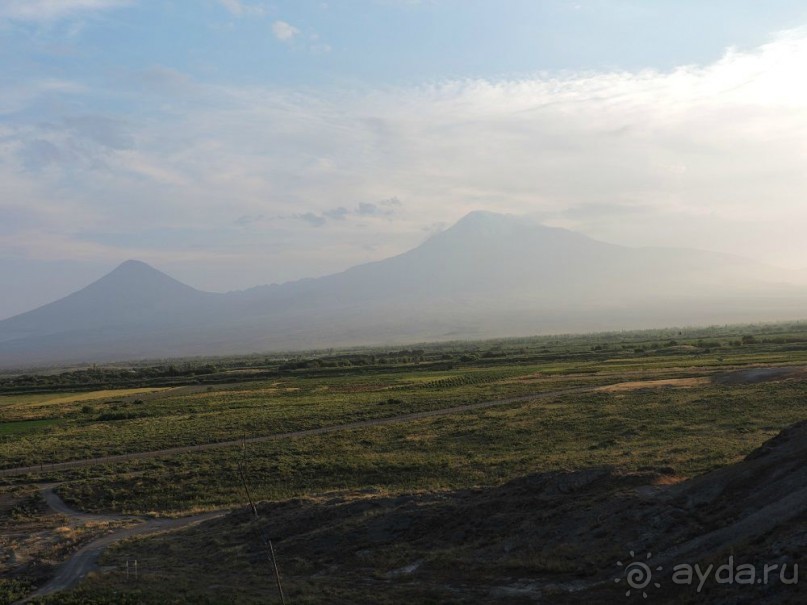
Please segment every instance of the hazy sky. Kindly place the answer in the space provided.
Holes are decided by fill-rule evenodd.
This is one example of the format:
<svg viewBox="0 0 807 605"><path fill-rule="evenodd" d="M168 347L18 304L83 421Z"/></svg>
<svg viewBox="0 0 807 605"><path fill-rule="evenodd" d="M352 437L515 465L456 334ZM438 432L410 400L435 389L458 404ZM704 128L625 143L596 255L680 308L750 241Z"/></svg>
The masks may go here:
<svg viewBox="0 0 807 605"><path fill-rule="evenodd" d="M201 289L224 290L323 274L404 251L474 209L527 214L613 242L635 245L689 246L751 255L794 268L807 268L807 6L802 0L574 0L296 0L267 2L240 0L0 0L0 318L25 310L76 289L127 258L140 258Z"/></svg>

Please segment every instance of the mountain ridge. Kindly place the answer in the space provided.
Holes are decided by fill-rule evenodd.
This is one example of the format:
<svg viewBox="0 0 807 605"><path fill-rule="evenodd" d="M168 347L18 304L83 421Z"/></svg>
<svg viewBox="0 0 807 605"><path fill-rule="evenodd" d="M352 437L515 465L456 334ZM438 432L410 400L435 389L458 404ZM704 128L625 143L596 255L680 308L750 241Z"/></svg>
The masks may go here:
<svg viewBox="0 0 807 605"><path fill-rule="evenodd" d="M127 261L85 288L38 308L0 322L0 366L67 361L104 361L135 358L256 352L277 349L417 342L459 337L472 338L674 325L800 318L807 291L777 284L773 270L738 257L687 249L631 248L602 242L566 229L543 226L528 218L476 211L412 249L387 259L357 265L339 273L223 294L199 291L138 260Z"/></svg>

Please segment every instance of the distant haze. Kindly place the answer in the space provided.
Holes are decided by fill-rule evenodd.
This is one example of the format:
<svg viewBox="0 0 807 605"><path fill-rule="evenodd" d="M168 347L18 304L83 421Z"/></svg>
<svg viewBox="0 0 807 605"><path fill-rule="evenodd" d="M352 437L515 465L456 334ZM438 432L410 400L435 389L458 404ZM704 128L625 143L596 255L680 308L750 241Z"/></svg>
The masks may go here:
<svg viewBox="0 0 807 605"><path fill-rule="evenodd" d="M198 291L139 261L128 261L100 280L59 301L0 322L0 364L7 367L60 362L88 362L191 355L213 355L349 345L376 345L490 337L802 318L807 308L807 288L789 279L790 273L738 257L686 249L628 248L600 242L568 230L543 226L528 218L477 211L404 254L328 276L222 294Z"/></svg>

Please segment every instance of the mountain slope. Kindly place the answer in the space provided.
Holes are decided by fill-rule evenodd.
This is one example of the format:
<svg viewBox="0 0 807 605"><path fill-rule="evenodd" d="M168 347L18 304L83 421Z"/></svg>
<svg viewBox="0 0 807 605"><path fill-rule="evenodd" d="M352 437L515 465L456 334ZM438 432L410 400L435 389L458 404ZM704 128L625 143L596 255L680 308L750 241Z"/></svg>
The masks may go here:
<svg viewBox="0 0 807 605"><path fill-rule="evenodd" d="M286 314L284 326L274 334L290 344L295 319L311 328L320 316L330 319L318 328L320 339L306 339L306 345L377 343L402 338L408 341L607 329L797 317L801 311L789 305L803 293L778 283L777 272L742 258L694 250L656 249L634 249L603 243L567 230L542 226L517 217L476 211L411 251L385 260L358 266L339 274L277 286L255 288L242 294L245 318L259 316L269 323L281 313ZM350 339L342 338L350 327Z"/></svg>
<svg viewBox="0 0 807 605"><path fill-rule="evenodd" d="M0 342L18 338L64 332L68 327L71 331L90 330L111 326L152 321L162 314L196 308L218 296L196 290L139 261L130 260L123 263L110 273L81 290L55 302L0 322Z"/></svg>
<svg viewBox="0 0 807 605"><path fill-rule="evenodd" d="M782 283L774 270L740 258L701 251L653 248L635 249L600 242L568 230L546 227L515 216L475 212L413 249L395 257L354 267L339 274L226 294L202 293L144 264L130 260L86 288L54 303L0 322L0 365L231 353L283 349L517 335L542 333L650 327L664 325L800 318L807 299L803 290Z"/></svg>
<svg viewBox="0 0 807 605"><path fill-rule="evenodd" d="M315 294L326 292L340 300L358 302L389 299L392 295L420 300L437 297L494 298L501 301L511 291L543 299L568 302L569 293L596 295L622 301L627 293L647 297L681 293L681 287L698 286L703 292L718 293L729 287L737 290L752 289L763 283L772 283L771 269L738 257L694 250L653 248L636 249L607 244L564 229L546 227L518 217L474 211L451 228L431 238L420 246L396 257L358 266L339 274L272 288L255 288L250 294L268 299L281 294L286 300L297 294L315 299Z"/></svg>

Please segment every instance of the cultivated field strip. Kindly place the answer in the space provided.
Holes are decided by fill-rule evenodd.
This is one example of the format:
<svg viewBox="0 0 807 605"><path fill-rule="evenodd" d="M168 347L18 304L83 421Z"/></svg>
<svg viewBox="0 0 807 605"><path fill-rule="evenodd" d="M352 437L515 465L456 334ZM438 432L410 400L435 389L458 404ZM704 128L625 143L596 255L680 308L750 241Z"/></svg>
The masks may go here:
<svg viewBox="0 0 807 605"><path fill-rule="evenodd" d="M236 440L230 440L140 452L114 455L55 463L5 469L0 470L0 477L4 477L34 473L59 471L91 466L108 464L132 460L141 460L235 446L301 437L313 436L371 426L404 423L431 417L443 416L516 403L520 403L578 393L591 392L594 387L578 387L481 402L384 418L372 419L337 425L267 435Z"/></svg>

